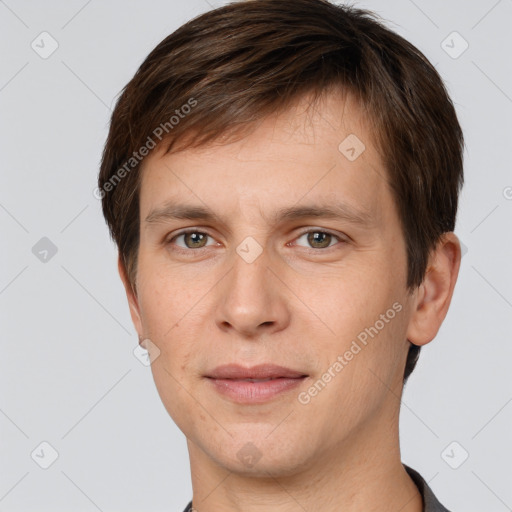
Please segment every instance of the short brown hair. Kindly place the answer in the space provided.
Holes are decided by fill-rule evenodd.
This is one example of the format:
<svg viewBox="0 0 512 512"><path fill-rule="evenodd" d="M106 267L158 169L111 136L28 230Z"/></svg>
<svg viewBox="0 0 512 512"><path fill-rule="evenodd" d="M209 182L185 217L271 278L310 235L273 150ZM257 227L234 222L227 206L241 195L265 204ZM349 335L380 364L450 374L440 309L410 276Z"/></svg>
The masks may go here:
<svg viewBox="0 0 512 512"><path fill-rule="evenodd" d="M181 140L182 147L196 147L216 139L241 133L255 121L288 107L303 94L313 93L315 99L331 87L350 92L357 98L373 126L375 141L380 149L397 206L407 247L407 287L411 291L423 282L430 253L443 233L454 230L459 190L463 184L463 135L452 103L437 71L416 47L389 29L371 12L322 0L248 0L239 1L206 13L188 22L163 40L148 56L122 91L113 112L108 137L104 148L98 182L104 215L132 287L136 292L136 275L139 240L139 194L142 156L150 149L163 142L169 152ZM416 365L421 347L411 344L404 373L404 383Z"/></svg>

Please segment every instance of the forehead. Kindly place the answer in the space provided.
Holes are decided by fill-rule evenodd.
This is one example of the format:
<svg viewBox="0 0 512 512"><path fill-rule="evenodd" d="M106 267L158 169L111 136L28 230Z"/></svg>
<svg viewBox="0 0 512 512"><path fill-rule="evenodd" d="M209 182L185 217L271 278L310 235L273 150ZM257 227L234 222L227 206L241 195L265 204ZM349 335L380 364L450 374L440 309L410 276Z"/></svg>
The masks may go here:
<svg viewBox="0 0 512 512"><path fill-rule="evenodd" d="M232 142L213 142L198 148L188 148L165 155L163 147L159 147L144 160L140 195L141 218L156 206L172 200L185 198L196 204L208 204L213 209L217 206L222 209L237 208L239 214L242 205L258 205L261 211L269 211L277 201L282 206L288 206L305 198L315 201L344 199L345 204L359 204L364 209L375 212L382 201L381 195L387 193L387 175L373 139L370 122L352 95L332 94L322 96L316 104L306 95L285 111L269 116L255 123L248 135Z"/></svg>

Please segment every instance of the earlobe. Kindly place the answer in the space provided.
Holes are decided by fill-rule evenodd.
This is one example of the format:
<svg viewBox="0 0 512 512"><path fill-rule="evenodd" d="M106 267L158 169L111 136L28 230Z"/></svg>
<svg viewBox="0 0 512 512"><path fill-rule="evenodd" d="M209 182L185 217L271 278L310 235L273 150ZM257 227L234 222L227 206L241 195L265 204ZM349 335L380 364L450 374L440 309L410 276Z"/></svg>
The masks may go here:
<svg viewBox="0 0 512 512"><path fill-rule="evenodd" d="M118 259L118 271L124 287L128 302L130 311L131 318L135 328L139 336L139 343L142 338L141 333L143 332L142 323L140 315L140 310L136 293L133 290L128 278L126 270L119 254Z"/></svg>
<svg viewBox="0 0 512 512"><path fill-rule="evenodd" d="M461 254L460 243L456 235L452 231L444 234L430 255L426 272L423 282L418 288L414 307L407 331L407 339L412 343L419 346L429 343L436 335L447 313L452 297L460 266Z"/></svg>

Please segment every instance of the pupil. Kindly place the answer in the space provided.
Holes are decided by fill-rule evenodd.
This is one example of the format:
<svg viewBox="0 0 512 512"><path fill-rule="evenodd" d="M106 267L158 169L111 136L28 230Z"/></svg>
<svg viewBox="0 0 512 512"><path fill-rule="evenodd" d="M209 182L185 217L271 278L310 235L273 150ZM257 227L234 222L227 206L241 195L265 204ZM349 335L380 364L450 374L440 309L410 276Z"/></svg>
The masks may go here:
<svg viewBox="0 0 512 512"><path fill-rule="evenodd" d="M188 243L185 245L191 245L196 247L198 246L202 246L202 242L204 237L204 235L200 233L188 233L186 234L187 242L189 241L192 243L188 244Z"/></svg>
<svg viewBox="0 0 512 512"><path fill-rule="evenodd" d="M310 244L311 245L316 248L321 247L325 247L329 246L330 240L331 235L329 233L319 232L313 232L308 235L308 240Z"/></svg>

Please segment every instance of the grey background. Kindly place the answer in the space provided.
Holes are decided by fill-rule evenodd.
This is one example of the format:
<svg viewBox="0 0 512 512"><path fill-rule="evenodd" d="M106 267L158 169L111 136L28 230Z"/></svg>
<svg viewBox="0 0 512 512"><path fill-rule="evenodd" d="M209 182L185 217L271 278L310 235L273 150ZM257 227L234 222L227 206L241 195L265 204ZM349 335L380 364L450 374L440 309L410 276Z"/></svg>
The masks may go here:
<svg viewBox="0 0 512 512"><path fill-rule="evenodd" d="M1 148L0 221L1 233L0 298L2 349L0 360L0 511L181 511L192 496L185 439L167 414L157 394L150 371L132 353L138 343L116 267L116 252L101 215L99 202L93 195L99 162L114 99L152 48L163 38L192 17L224 2L198 0L176 1L26 1L0 0L0 36L2 60L0 70L0 134ZM466 248L451 308L436 340L424 348L418 366L405 389L401 413L402 460L423 474L445 506L454 512L500 512L512 509L512 399L510 322L512 318L512 177L510 166L512 96L511 47L512 0L469 1L377 0L355 3L373 9L389 21L389 26L417 45L438 68L454 100L466 136L465 178L456 231ZM33 41L41 47L42 31L46 31L59 43L56 51L45 60L30 46ZM45 470L40 465L51 461L51 449L39 444L45 440L59 453L56 461ZM459 56L465 42L451 32L456 31L470 46ZM48 238L58 251L53 252L44 237ZM50 49L51 41L45 38L44 49Z"/></svg>

